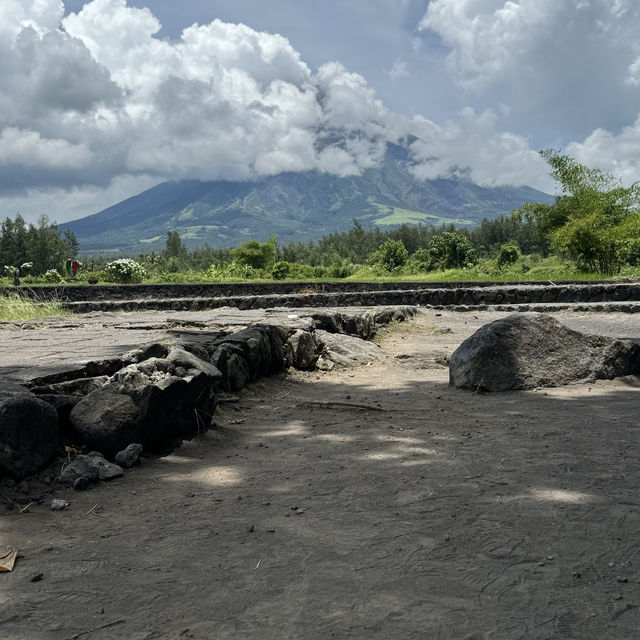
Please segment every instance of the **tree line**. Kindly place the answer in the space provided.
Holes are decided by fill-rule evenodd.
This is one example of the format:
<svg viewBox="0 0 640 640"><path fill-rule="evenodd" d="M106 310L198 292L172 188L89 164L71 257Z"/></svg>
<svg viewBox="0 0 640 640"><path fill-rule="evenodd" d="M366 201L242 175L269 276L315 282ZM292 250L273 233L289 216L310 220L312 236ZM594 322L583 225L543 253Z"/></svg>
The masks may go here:
<svg viewBox="0 0 640 640"><path fill-rule="evenodd" d="M190 270L206 272L214 279L255 277L259 274L270 277L335 278L345 277L355 272L354 265L368 265L392 274L409 264L410 273L468 267L485 258L495 259L498 267L516 262L522 254L544 256L552 254L571 259L580 270L613 275L624 265L640 266L640 183L625 187L610 175L583 165L572 158L552 150L542 152L559 187L559 193L552 204L527 204L507 216L483 220L476 229L457 229L452 225L436 228L423 225L411 226L405 224L393 229L366 229L356 218L348 231L327 234L317 241L278 244L274 236L265 242L248 241L235 248L216 249L207 245L188 252L177 231L168 231L165 250L138 255L137 260L150 273L170 274ZM77 258L79 244L73 232L66 230L63 236L58 233L56 225L44 215L28 226L19 214L14 219L6 218L0 228L0 265L19 267L24 263L32 263L32 273L37 276L55 268L61 272L65 260ZM101 270L107 263L106 258L94 257L91 262Z"/></svg>
<svg viewBox="0 0 640 640"><path fill-rule="evenodd" d="M27 224L20 214L14 218L7 217L0 226L0 266L18 268L26 264L31 264L30 273L41 275L52 269L61 270L67 259L74 259L78 256L79 244L75 235L72 231L68 230L61 236L57 229L57 225L45 215L40 216L35 224Z"/></svg>

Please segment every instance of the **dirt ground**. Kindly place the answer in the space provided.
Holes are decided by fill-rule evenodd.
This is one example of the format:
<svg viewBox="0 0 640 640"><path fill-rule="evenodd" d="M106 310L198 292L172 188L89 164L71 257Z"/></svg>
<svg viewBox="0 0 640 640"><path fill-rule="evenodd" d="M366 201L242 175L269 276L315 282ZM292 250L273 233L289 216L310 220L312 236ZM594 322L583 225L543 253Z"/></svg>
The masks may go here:
<svg viewBox="0 0 640 640"><path fill-rule="evenodd" d="M0 575L0 637L6 640L209 639L451 639L470 640L565 639L596 640L640 637L640 429L638 423L639 381L627 379L528 392L481 395L449 388L445 359L472 330L497 316L427 312L412 322L384 330L377 339L387 355L383 361L355 369L321 373L294 372L251 385L217 410L217 427L164 457L148 458L120 479L85 492L57 488L54 495L72 502L65 512L49 511L50 497L20 514L17 509L0 514L0 542L21 547L14 572ZM571 325L604 333L638 334L638 320L629 316L564 316Z"/></svg>

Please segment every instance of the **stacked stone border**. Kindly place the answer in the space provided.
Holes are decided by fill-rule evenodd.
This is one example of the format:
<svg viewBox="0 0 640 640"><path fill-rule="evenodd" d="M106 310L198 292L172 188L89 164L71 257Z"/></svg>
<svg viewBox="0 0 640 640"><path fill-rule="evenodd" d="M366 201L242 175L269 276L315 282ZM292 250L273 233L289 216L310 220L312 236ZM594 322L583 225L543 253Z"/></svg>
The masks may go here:
<svg viewBox="0 0 640 640"><path fill-rule="evenodd" d="M417 313L415 306L372 309L353 313L324 309L305 317L292 316L287 324L262 322L241 329L203 331L169 341L151 343L119 357L85 364L81 368L33 379L24 386L13 383L0 386L0 474L19 479L40 471L60 448L60 436L110 459L123 454L129 445L136 444L153 450L170 442L195 435L212 424L216 406L221 394L238 391L257 378L285 371L290 367L303 370L326 369L343 365L346 359L359 364L370 357L371 344L366 342L383 326L408 319ZM341 334L342 344L328 339L331 334Z"/></svg>
<svg viewBox="0 0 640 640"><path fill-rule="evenodd" d="M412 305L468 311L491 309L501 311L556 311L562 309L634 312L640 311L640 281L628 282L599 282L503 284L485 283L352 283L253 283L221 284L73 286L58 287L20 288L25 295L38 299L54 298L61 301L63 308L78 313L101 311L132 311L155 310L195 311L234 306L240 310L281 307L327 307Z"/></svg>

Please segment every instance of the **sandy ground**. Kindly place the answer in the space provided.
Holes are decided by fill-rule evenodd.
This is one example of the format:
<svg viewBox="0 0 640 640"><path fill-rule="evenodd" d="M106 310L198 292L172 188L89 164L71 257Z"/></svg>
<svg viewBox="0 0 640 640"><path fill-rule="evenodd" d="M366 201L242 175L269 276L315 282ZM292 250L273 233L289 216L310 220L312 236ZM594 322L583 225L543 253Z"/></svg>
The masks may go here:
<svg viewBox="0 0 640 640"><path fill-rule="evenodd" d="M146 459L123 478L81 493L59 488L54 494L72 502L66 512L50 512L47 499L22 513L4 511L0 516L0 542L20 546L21 554L12 573L0 575L0 637L5 640L128 639L413 639L509 640L524 639L632 639L640 635L640 477L637 379L628 379L529 392L481 395L450 389L444 360L470 332L494 316L429 312L407 324L384 330L378 339L386 354L384 361L356 369L325 373L292 373L253 384L217 412L218 427L164 457ZM563 316L572 325L603 333L638 334L636 318L611 315ZM6 489L0 489L5 502L13 497Z"/></svg>

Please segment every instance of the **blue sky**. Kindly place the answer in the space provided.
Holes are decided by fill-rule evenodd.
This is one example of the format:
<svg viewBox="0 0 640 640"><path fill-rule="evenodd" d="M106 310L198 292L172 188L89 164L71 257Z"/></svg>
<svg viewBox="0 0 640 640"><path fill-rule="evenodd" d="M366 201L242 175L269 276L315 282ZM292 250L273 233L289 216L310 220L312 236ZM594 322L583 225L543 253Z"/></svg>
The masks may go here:
<svg viewBox="0 0 640 640"><path fill-rule="evenodd" d="M296 0L149 0L3 0L0 6L0 216L22 213L29 220L44 212L59 222L87 215L170 178L243 179L285 171L319 170L344 175L359 173L379 161L385 142L420 138L411 147L414 174L423 179L462 173L480 184L527 184L548 190L553 189L537 151L552 146L613 173L627 183L637 179L640 158L640 9L634 0L328 0L319 3ZM338 134L343 143L331 144Z"/></svg>

